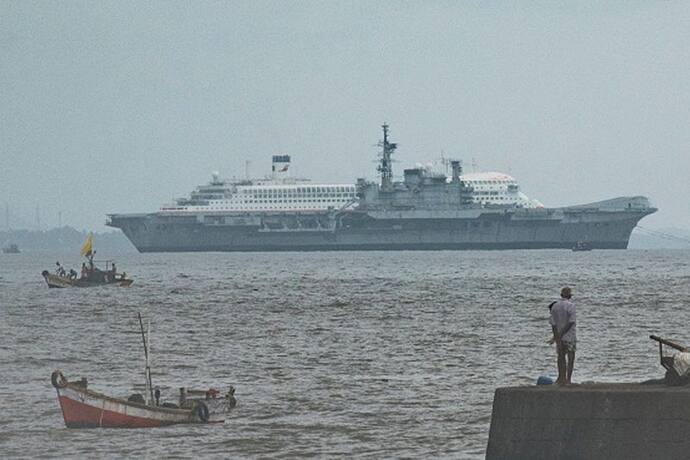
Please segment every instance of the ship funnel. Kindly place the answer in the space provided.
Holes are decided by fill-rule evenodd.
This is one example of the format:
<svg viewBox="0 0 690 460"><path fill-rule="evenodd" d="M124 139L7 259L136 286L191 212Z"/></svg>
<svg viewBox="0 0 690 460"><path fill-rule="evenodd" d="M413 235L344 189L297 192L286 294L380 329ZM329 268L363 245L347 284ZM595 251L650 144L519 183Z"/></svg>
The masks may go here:
<svg viewBox="0 0 690 460"><path fill-rule="evenodd" d="M290 155L274 155L272 158L272 177L274 180L289 177Z"/></svg>
<svg viewBox="0 0 690 460"><path fill-rule="evenodd" d="M457 160L453 160L452 162L451 160L452 172L452 182L455 183L460 181L460 177L462 173L462 171L461 162Z"/></svg>

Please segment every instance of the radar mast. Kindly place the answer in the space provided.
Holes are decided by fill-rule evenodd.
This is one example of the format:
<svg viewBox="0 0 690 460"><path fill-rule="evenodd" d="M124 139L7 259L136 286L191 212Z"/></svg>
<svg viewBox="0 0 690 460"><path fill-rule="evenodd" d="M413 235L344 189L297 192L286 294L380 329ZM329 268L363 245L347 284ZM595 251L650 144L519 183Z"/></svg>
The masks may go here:
<svg viewBox="0 0 690 460"><path fill-rule="evenodd" d="M381 189L384 191L388 191L392 190L392 161L391 156L397 147L397 143L392 143L388 141L388 131L389 125L385 122L382 126L383 132L383 140L379 142L378 146L382 148L381 162L377 169L377 170L381 175Z"/></svg>

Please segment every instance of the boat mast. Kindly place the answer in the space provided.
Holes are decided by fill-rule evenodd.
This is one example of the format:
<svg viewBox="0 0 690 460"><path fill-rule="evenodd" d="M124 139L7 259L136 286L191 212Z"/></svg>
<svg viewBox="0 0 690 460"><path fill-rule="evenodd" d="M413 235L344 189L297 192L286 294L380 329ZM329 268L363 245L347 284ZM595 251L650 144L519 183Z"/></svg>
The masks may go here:
<svg viewBox="0 0 690 460"><path fill-rule="evenodd" d="M382 147L381 164L377 167L377 171L381 174L381 189L384 191L390 191L392 188L392 161L391 156L397 147L397 143L390 143L388 140L388 131L389 125L385 122L382 126L384 138L378 145Z"/></svg>
<svg viewBox="0 0 690 460"><path fill-rule="evenodd" d="M141 315L138 311L138 316L144 349L145 355L145 387L146 385L145 394L145 403L148 405L152 405L154 400L153 395L149 358L149 352L148 354L149 344L147 338L150 334L150 319L148 325L148 331L145 335Z"/></svg>

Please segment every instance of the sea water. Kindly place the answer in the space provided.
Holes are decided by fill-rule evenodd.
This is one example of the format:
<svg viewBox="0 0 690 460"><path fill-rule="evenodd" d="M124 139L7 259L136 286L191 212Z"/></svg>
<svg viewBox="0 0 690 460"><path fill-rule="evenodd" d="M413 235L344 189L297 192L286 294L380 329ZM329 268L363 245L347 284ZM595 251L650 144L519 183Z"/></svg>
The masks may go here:
<svg viewBox="0 0 690 460"><path fill-rule="evenodd" d="M638 381L663 376L656 343L647 338L652 333L690 345L690 251L637 250L580 252L543 250L531 251L126 254L117 257L117 266L136 281L130 288L48 289L39 273L58 261L78 269L82 263L75 254L27 253L0 256L0 457L169 457L286 458L294 457L429 458L483 458L486 447L495 387L534 384L540 375L555 377L555 351L549 344L548 305L565 285L571 286L577 307L578 339L574 381ZM152 380L162 391L162 400L176 401L178 387L226 389L234 384L238 404L223 426L190 425L138 430L65 428L49 374L59 368L69 379L88 378L90 388L121 398L142 390L144 361L137 311L151 321Z"/></svg>

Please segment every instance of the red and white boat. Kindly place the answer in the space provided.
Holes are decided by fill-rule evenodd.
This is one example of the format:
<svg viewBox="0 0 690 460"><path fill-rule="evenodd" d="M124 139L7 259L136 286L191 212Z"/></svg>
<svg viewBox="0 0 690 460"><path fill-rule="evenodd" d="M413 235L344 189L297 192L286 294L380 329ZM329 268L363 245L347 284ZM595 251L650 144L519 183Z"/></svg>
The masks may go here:
<svg viewBox="0 0 690 460"><path fill-rule="evenodd" d="M141 428L165 426L174 424L211 423L223 423L227 415L235 406L234 387L230 386L228 391L223 397L217 389L199 390L191 390L180 387L179 398L176 403L160 403L161 394L158 388L153 389L149 365L148 340L144 333L140 314L139 317L146 358L146 390L144 394L135 394L126 399L112 397L90 390L86 377L76 381L68 381L58 369L51 374L51 383L56 390L65 423L68 428Z"/></svg>
<svg viewBox="0 0 690 460"><path fill-rule="evenodd" d="M212 389L205 391L192 391L182 388L178 404L165 403L160 405L147 403L141 399L129 400L110 397L87 388L87 380L83 378L79 381L69 382L58 369L51 374L51 381L56 390L65 423L68 428L139 428L156 427L177 424L204 423L221 423L225 421L226 416L236 404L233 386L225 396L219 396L219 391Z"/></svg>

